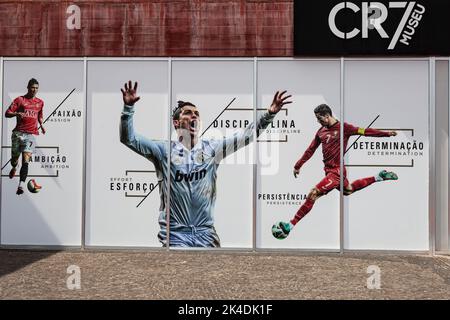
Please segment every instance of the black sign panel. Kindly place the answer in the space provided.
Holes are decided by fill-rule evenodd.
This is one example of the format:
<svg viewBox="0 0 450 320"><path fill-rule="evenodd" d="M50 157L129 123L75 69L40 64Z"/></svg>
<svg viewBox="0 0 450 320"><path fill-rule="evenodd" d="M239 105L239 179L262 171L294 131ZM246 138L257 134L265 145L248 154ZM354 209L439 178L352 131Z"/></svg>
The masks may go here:
<svg viewBox="0 0 450 320"><path fill-rule="evenodd" d="M388 1L382 0L374 2L357 0L349 1L326 0L294 0L294 54L298 56L306 56L325 55L332 56L361 55L413 55L417 56L450 55L450 0Z"/></svg>

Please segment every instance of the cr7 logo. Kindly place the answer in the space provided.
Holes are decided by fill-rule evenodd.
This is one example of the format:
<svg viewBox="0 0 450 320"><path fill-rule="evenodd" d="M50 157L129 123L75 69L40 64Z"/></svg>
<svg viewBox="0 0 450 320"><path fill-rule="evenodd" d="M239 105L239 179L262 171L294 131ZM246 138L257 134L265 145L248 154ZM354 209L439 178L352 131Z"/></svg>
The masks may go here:
<svg viewBox="0 0 450 320"><path fill-rule="evenodd" d="M342 39L351 39L359 35L364 39L369 37L369 30L376 30L382 38L390 38L382 26L388 18L389 14L389 10L393 10L404 9L404 14L393 36L389 45L388 50L394 50L398 42L408 46L415 33L426 10L424 6L414 1L412 2L389 2L388 7L384 4L379 2L362 2L361 8L351 2L342 2L337 4L330 12L328 20L329 26L334 35ZM343 10L349 10L355 13L361 12L361 29L355 28L349 32L342 32L336 24L336 16Z"/></svg>

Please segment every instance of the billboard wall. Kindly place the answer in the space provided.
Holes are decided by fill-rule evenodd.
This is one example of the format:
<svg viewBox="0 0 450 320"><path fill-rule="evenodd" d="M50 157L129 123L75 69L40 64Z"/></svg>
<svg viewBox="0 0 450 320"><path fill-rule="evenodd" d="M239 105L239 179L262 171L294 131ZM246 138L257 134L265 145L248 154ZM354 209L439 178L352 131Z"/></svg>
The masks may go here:
<svg viewBox="0 0 450 320"><path fill-rule="evenodd" d="M343 247L352 250L429 250L429 128L430 105L429 60L344 60L344 67L341 60L211 59L157 59L119 60L88 59L78 60L32 61L4 60L3 113L15 97L25 93L27 81L34 76L40 83L38 97L44 100L47 135L36 136L36 150L30 165L29 178L33 178L44 187L39 193L17 196L18 173L10 180L11 133L16 120L2 118L2 158L1 245L52 245L102 247L137 247L160 248L165 244L167 214L170 210L171 246L259 249L338 250ZM325 178L323 140L294 178L294 167L322 127L313 109L327 103L337 121L354 125L359 130L349 140L344 161L349 185L365 177L369 183L344 199L342 214L339 190L332 190L314 202L312 209L300 221L285 240L274 239L271 230L276 221L290 221L299 209L305 206L312 191ZM173 116L179 101L189 102L199 112L194 115L181 114L190 119L188 130L197 133L199 139L188 146L174 127L184 121ZM275 93L285 90L291 95L292 104L284 106L276 116L266 116ZM129 93L128 80L138 83L136 96L141 98L131 107L124 107L122 89ZM396 131L396 136L379 138L360 135L367 127L384 131ZM399 180L378 182L382 170L395 173ZM339 146L340 130L335 130L332 140ZM261 119L266 122L258 130L252 123ZM182 240L200 237L187 245Z"/></svg>

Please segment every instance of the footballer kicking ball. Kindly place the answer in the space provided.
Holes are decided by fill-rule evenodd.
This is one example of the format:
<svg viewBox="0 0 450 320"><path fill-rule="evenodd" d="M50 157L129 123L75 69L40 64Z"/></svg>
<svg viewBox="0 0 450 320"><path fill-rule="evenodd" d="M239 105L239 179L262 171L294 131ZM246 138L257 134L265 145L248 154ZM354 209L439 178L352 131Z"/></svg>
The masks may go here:
<svg viewBox="0 0 450 320"><path fill-rule="evenodd" d="M277 239L281 240L287 238L288 234L289 236L289 231L287 232L280 226L282 222L276 222L272 227L272 235Z"/></svg>
<svg viewBox="0 0 450 320"><path fill-rule="evenodd" d="M36 181L34 179L30 179L27 184L27 186L28 190L32 193L38 193L42 187L43 186L38 185Z"/></svg>

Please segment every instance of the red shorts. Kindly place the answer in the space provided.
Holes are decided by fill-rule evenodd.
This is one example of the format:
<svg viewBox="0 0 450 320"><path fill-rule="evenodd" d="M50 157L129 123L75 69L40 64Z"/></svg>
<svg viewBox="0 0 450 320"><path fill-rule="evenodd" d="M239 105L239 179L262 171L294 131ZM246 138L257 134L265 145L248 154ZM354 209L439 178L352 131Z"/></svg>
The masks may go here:
<svg viewBox="0 0 450 320"><path fill-rule="evenodd" d="M337 168L325 168L325 174L326 174L325 178L320 181L316 186L316 187L321 193L326 194L333 190L334 189L338 189L339 191L340 185L340 167L335 167ZM344 189L348 189L349 185L349 182L346 176L347 172L344 166Z"/></svg>

